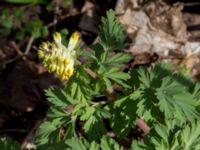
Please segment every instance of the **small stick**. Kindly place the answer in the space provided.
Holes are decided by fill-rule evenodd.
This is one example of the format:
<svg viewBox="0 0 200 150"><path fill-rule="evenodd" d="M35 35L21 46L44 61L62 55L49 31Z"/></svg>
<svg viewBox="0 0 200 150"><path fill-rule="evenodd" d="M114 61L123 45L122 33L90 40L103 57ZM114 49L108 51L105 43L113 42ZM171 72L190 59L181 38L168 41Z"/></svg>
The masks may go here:
<svg viewBox="0 0 200 150"><path fill-rule="evenodd" d="M38 127L39 127L42 122L42 120L38 120L33 127L26 137L22 143L21 148L24 149L28 147L26 146L32 145L34 147L35 146L33 142L35 137L35 132Z"/></svg>
<svg viewBox="0 0 200 150"><path fill-rule="evenodd" d="M12 42L10 42L11 45L15 50L19 56L24 56L24 54L13 40Z"/></svg>
<svg viewBox="0 0 200 150"><path fill-rule="evenodd" d="M11 45L15 50L19 56L20 58L21 56L23 60L26 60L26 56L25 55L20 49L14 41L13 41L10 43Z"/></svg>
<svg viewBox="0 0 200 150"><path fill-rule="evenodd" d="M28 54L31 48L32 44L34 40L34 38L35 37L31 36L27 45L26 49L24 53L26 56Z"/></svg>
<svg viewBox="0 0 200 150"><path fill-rule="evenodd" d="M136 120L136 124L141 130L142 128L142 132L143 131L145 135L149 133L150 129L150 128L145 121L141 118L137 118Z"/></svg>
<svg viewBox="0 0 200 150"><path fill-rule="evenodd" d="M192 2L190 3L184 3L183 5L188 7L198 5L200 5L200 2Z"/></svg>
<svg viewBox="0 0 200 150"><path fill-rule="evenodd" d="M92 78L96 79L97 78L97 74L95 72L88 68L84 68L84 69Z"/></svg>
<svg viewBox="0 0 200 150"><path fill-rule="evenodd" d="M20 56L16 56L16 57L10 59L6 61L2 64L4 66L13 62L21 58Z"/></svg>

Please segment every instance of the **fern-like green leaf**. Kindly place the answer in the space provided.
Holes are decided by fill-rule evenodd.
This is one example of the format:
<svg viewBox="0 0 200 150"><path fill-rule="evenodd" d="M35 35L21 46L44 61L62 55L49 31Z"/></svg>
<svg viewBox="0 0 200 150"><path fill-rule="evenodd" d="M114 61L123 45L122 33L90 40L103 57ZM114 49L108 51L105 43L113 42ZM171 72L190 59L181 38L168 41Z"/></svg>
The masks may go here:
<svg viewBox="0 0 200 150"><path fill-rule="evenodd" d="M43 123L42 124L38 130L36 134L37 139L36 140L37 145L41 147L49 146L53 146L55 143L60 142L59 133L59 132L61 128L66 126L67 124L66 132L65 136L69 137L73 136L75 134L74 129L75 131L75 126L74 124L75 120L72 120L71 117L72 117L71 112L69 112L67 111L67 107L72 107L76 102L76 100L75 100L64 92L64 90L60 89L49 89L47 90L46 91L46 95L48 96L48 100L51 102L52 106L48 111L47 114L47 121Z"/></svg>
<svg viewBox="0 0 200 150"><path fill-rule="evenodd" d="M116 100L112 106L110 106L110 110L112 113L112 118L111 116L110 121L111 127L112 127L114 132L116 133L119 138L122 138L126 136L135 125L135 121L137 117L136 112L136 106L137 102L135 101L138 97L140 94L136 92L130 95L126 96L125 96Z"/></svg>
<svg viewBox="0 0 200 150"><path fill-rule="evenodd" d="M101 144L100 145L102 150L124 150L124 148L122 147L115 141L113 139L106 136L103 136L101 140Z"/></svg>
<svg viewBox="0 0 200 150"><path fill-rule="evenodd" d="M136 148L139 150L181 150L179 149L186 150L199 150L200 146L200 123L198 120L197 122L193 122L188 124L189 125L184 125L177 127L175 123L173 126L163 125L159 124L155 125L154 130L156 132L151 132L150 135L145 138L144 143L135 141L133 141L132 146L132 148Z"/></svg>
<svg viewBox="0 0 200 150"><path fill-rule="evenodd" d="M72 97L78 101L76 102L81 102L83 104L88 105L88 104L91 99L91 94L92 92L91 88L92 88L90 85L90 80L88 76L84 70L83 68L79 67L77 70L76 74L70 79L66 87L66 90L68 94Z"/></svg>
<svg viewBox="0 0 200 150"><path fill-rule="evenodd" d="M107 13L107 18L103 18L102 20L102 24L100 28L100 34L99 32L100 39L100 43L104 48L106 50L113 50L122 49L124 46L124 41L125 37L124 32L124 28L120 23L115 15L115 12L113 10L109 10Z"/></svg>
<svg viewBox="0 0 200 150"><path fill-rule="evenodd" d="M128 54L127 54L120 53L116 54L110 58L106 60L105 64L108 65L115 67L122 67L122 63L124 63L130 61L132 58L132 56Z"/></svg>
<svg viewBox="0 0 200 150"><path fill-rule="evenodd" d="M183 121L185 121L185 117L186 118L189 120L193 120L194 118L198 118L198 114L195 109L196 109L195 106L196 103L194 97L190 93L186 91L184 87L179 84L171 78L169 77L167 77L163 79L162 84L160 88L157 88L157 90L156 94L159 101L160 109L163 113L164 111L165 116L169 118L173 118L174 117Z"/></svg>
<svg viewBox="0 0 200 150"><path fill-rule="evenodd" d="M118 70L120 69L116 68L113 68L103 74L103 77L114 81L119 84L126 88L130 88L130 87L126 82L130 77L128 73L125 73Z"/></svg>
<svg viewBox="0 0 200 150"><path fill-rule="evenodd" d="M182 76L180 79L180 75L174 74L172 74L172 70L171 72L169 65L164 65L160 64L162 65L157 65L154 67L149 71L148 70L143 68L139 69L138 74L137 74L140 81L140 82L139 86L137 90L141 91L142 95L137 105L138 109L137 110L137 114L140 116L144 116L144 117L146 121L150 119L156 119L162 122L163 122L163 113L166 118L175 118L179 120L179 121L186 122L184 121L189 120L191 121L198 117L197 107L198 105L196 99L190 91L191 88L188 88L186 82L187 81L186 77L184 82L179 80L185 77ZM158 117L159 109L162 112Z"/></svg>
<svg viewBox="0 0 200 150"><path fill-rule="evenodd" d="M83 138L79 138L81 139L77 138L74 137L70 139L67 139L65 143L67 144L70 150L88 150L90 146L90 144Z"/></svg>
<svg viewBox="0 0 200 150"><path fill-rule="evenodd" d="M68 148L66 149L69 150L100 150L100 147L98 143L97 145L97 143L93 141L94 142L89 143L86 139L82 138L72 137L74 138L69 139L68 138L65 142Z"/></svg>
<svg viewBox="0 0 200 150"><path fill-rule="evenodd" d="M133 140L131 146L131 150L147 150L147 146L143 143L139 142L135 140Z"/></svg>
<svg viewBox="0 0 200 150"><path fill-rule="evenodd" d="M182 145L184 148L184 150L198 150L200 147L200 123L199 120L196 124L195 122L190 125L188 125L185 129L184 128L180 134L181 142L182 140Z"/></svg>
<svg viewBox="0 0 200 150"><path fill-rule="evenodd" d="M54 145L57 141L57 140L59 137L59 128L55 125L48 121L47 121L43 123L39 128L36 134L36 141L35 141L38 146L40 146L45 145L50 146Z"/></svg>
<svg viewBox="0 0 200 150"><path fill-rule="evenodd" d="M67 95L65 91L61 89L47 89L49 90L45 90L46 95L45 93L45 95L49 98L47 98L50 103L54 105L53 106L59 107L63 107L63 106L65 107L69 105L75 104L76 102L71 96Z"/></svg>
<svg viewBox="0 0 200 150"><path fill-rule="evenodd" d="M96 140L100 139L102 135L106 133L106 130L104 124L103 119L109 118L110 116L110 115L107 111L100 108L100 106L95 106L97 107L92 106L90 107L86 107L84 112L83 113L80 118L82 121L86 121L83 128L86 133L89 140Z"/></svg>

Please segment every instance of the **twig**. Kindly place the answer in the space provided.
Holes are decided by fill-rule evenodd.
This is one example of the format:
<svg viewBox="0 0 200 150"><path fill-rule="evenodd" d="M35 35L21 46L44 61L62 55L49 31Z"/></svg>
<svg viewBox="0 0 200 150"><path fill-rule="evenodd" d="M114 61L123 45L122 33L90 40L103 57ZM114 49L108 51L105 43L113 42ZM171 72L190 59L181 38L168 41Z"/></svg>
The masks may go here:
<svg viewBox="0 0 200 150"><path fill-rule="evenodd" d="M34 146L34 144L33 144L35 132L36 130L42 122L42 120L38 120L35 124L34 126L28 134L24 140L21 146L21 150L22 149L28 148L26 147L30 145L30 144Z"/></svg>
<svg viewBox="0 0 200 150"><path fill-rule="evenodd" d="M15 50L19 56L20 58L21 56L23 60L26 60L26 56L25 55L20 49L14 41L13 41L10 43L11 45Z"/></svg>
<svg viewBox="0 0 200 150"><path fill-rule="evenodd" d="M184 3L183 5L188 7L198 5L200 5L200 2L192 2L190 3Z"/></svg>
<svg viewBox="0 0 200 150"><path fill-rule="evenodd" d="M88 75L89 75L93 78L96 79L97 78L97 74L95 72L88 68L84 68L84 69ZM82 63L79 61L76 62L80 65Z"/></svg>
<svg viewBox="0 0 200 150"><path fill-rule="evenodd" d="M88 68L84 68L84 69L87 73L89 75L94 79L98 78L97 77L97 74L95 72ZM113 87L109 87L111 88L107 88L106 91L107 94L111 95L115 92L114 91Z"/></svg>
<svg viewBox="0 0 200 150"><path fill-rule="evenodd" d="M145 135L149 133L150 129L150 128L145 121L141 118L137 118L136 120L136 124L141 130L142 128L142 132L143 131Z"/></svg>
<svg viewBox="0 0 200 150"><path fill-rule="evenodd" d="M15 57L8 60L1 64L3 65L3 66L11 63L21 58L21 56L24 61L26 58L24 54L13 40L10 44L14 49L17 53L19 55Z"/></svg>
<svg viewBox="0 0 200 150"><path fill-rule="evenodd" d="M32 44L34 40L34 38L35 37L31 36L27 45L26 49L24 53L26 56L28 54L31 48Z"/></svg>
<svg viewBox="0 0 200 150"><path fill-rule="evenodd" d="M91 105L94 106L94 107L98 105L99 104L103 105L107 104L107 101L94 102L92 101L89 103L93 104Z"/></svg>
<svg viewBox="0 0 200 150"><path fill-rule="evenodd" d="M62 16L59 18L60 19L55 21L54 19L53 22L51 22L45 26L48 28L52 27L58 24L60 21L61 19L61 21L69 17L71 15L67 14L67 15Z"/></svg>
<svg viewBox="0 0 200 150"><path fill-rule="evenodd" d="M97 78L97 74L95 72L88 68L84 68L84 69L92 78L96 79Z"/></svg>
<svg viewBox="0 0 200 150"><path fill-rule="evenodd" d="M34 38L35 37L31 36L27 45L25 52L23 53L14 41L11 42L11 46L14 48L18 55L22 57L23 60L27 59L26 58L26 56L29 52L31 48L32 44L34 40Z"/></svg>
<svg viewBox="0 0 200 150"><path fill-rule="evenodd" d="M10 42L10 44L14 49L18 55L19 56L17 56L6 61L1 65L6 65L11 63L21 58L24 60L26 60L26 56L29 52L31 47L34 40L34 39L32 36L29 40L28 45L27 45L25 53L23 53L14 41Z"/></svg>
<svg viewBox="0 0 200 150"><path fill-rule="evenodd" d="M15 57L10 59L6 61L2 64L4 66L13 62L21 58L21 56L17 56Z"/></svg>
<svg viewBox="0 0 200 150"><path fill-rule="evenodd" d="M10 42L11 47L12 46L19 56L24 56L24 54L13 40L12 42Z"/></svg>

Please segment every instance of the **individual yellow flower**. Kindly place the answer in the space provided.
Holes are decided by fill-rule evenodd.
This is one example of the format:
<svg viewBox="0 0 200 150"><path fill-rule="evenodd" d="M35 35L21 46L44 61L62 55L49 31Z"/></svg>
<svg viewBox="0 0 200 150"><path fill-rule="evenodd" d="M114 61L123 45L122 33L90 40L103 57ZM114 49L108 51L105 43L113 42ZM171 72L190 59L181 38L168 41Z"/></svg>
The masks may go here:
<svg viewBox="0 0 200 150"><path fill-rule="evenodd" d="M79 37L79 36L78 32L75 32L71 35L68 46L69 51L71 51L76 47Z"/></svg>
<svg viewBox="0 0 200 150"><path fill-rule="evenodd" d="M76 32L72 34L69 40L68 46L66 48L62 43L62 39L60 33L57 32L53 34L54 42L50 43L51 42L45 42L41 44L38 51L38 55L40 59L41 59L44 66L47 67L50 72L54 72L63 80L68 80L72 75L74 71L74 67L75 55L76 54L75 50L74 50L78 42L79 36L80 35Z"/></svg>

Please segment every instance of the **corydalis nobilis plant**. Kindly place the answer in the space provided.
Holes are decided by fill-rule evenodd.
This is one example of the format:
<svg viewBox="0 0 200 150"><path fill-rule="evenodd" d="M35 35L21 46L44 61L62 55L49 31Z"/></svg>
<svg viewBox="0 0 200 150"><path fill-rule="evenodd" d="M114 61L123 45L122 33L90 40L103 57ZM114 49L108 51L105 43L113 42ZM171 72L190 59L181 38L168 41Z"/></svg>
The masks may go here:
<svg viewBox="0 0 200 150"><path fill-rule="evenodd" d="M99 40L94 45L90 46L91 50L77 52L78 55L85 57L87 61L76 66L76 71L67 83L64 89L54 88L46 90L46 95L51 105L47 113L47 117L44 123L38 129L35 142L37 145L37 149L66 150L122 150L126 149L139 150L200 150L200 118L199 120L200 106L200 85L195 83L190 79L178 73L173 73L173 66L169 64L158 64L151 68L127 68L125 72L126 65L133 57L123 51L125 39L124 28L120 23L114 11L110 10L102 20L99 31ZM141 133L137 131L136 124L143 130L145 129L138 123L137 119L142 117L151 130L143 137ZM54 35L55 43L61 44L59 36ZM89 74L89 69L95 73L96 77ZM73 44L71 46L69 41L68 50L74 48ZM43 52L42 55L46 55L50 52ZM137 140L139 136L144 138L141 140ZM106 92L111 88L113 92ZM111 132L115 136L109 136ZM119 86L119 90L114 87ZM123 139L128 139L125 143ZM59 57L63 56L65 58L62 53Z"/></svg>
<svg viewBox="0 0 200 150"><path fill-rule="evenodd" d="M75 49L78 42L79 36L78 32L74 32L71 36L67 47L66 46L62 44L62 38L60 34L60 33L57 32L53 34L54 42L48 42L48 41L41 44L40 47L38 51L38 55L41 60L43 65L48 68L49 72L54 72L63 80L68 80L72 75L74 71L74 63L76 58L76 54Z"/></svg>

